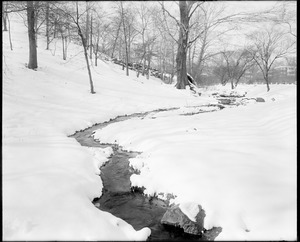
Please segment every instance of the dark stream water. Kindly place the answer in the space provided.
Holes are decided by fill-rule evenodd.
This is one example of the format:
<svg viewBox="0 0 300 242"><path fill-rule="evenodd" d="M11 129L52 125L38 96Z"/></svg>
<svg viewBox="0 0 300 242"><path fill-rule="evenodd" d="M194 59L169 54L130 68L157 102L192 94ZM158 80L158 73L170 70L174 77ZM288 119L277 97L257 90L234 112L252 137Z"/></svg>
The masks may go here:
<svg viewBox="0 0 300 242"><path fill-rule="evenodd" d="M101 172L100 176L103 182L103 187L102 196L99 198L95 198L93 202L95 206L104 211L107 211L131 224L137 231L145 227L149 227L151 230L151 234L148 240L190 240L208 240L208 237L204 236L204 237L192 235L183 232L183 229L163 225L159 222L169 206L168 201L166 201L153 197L144 196L142 189L132 189L130 181L130 176L136 172L129 165L129 159L134 157L139 153L133 152L128 152L123 150L114 144L102 144L94 139L92 135L95 130L100 129L112 123L126 120L135 117L143 118L150 113L155 113L177 109L176 107L172 109L164 110L157 110L150 112L121 116L104 123L98 124L84 130L79 131L72 135L82 146L95 147L105 147L109 146L113 148L114 152L107 163L100 168Z"/></svg>
<svg viewBox="0 0 300 242"><path fill-rule="evenodd" d="M182 231L181 229L175 229L171 227L166 227L159 222L168 208L168 202L162 200L154 197L144 196L141 190L133 190L130 181L130 176L135 172L129 165L129 159L135 157L138 153L128 152L118 149L114 149L114 154L106 164L101 167L101 176L104 187L102 196L94 200L93 203L98 207L100 203L99 209L109 212L131 224L137 231L145 227L149 227L151 230L151 235L147 240L170 240L168 239L177 240L198 240L200 236L190 236Z"/></svg>

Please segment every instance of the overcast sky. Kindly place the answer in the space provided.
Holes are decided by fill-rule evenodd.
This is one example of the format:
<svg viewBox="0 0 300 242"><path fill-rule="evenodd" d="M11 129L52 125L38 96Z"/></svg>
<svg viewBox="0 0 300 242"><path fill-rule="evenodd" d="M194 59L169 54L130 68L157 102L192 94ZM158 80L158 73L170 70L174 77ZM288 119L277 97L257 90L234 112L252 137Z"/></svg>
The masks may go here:
<svg viewBox="0 0 300 242"><path fill-rule="evenodd" d="M290 7L295 11L295 17L296 15L297 1L208 1L207 3L211 4L222 5L226 7L225 11L223 12L224 16L233 14L238 13L243 13L258 12L270 9L273 7L280 6L284 3L289 3ZM245 44L246 40L244 36L244 33L253 31L256 28L264 28L266 25L266 23L249 23L245 22L241 27L239 31L234 31L230 32L226 38L234 45L238 46L242 46ZM164 1L164 5L166 9L179 19L179 8L178 1ZM114 1L101 2L101 5L104 6L106 11L111 11L109 7L114 5ZM125 5L130 6L135 6L139 1L129 3L125 3L131 1L124 1ZM144 1L144 3L148 4L155 4L159 5L158 1ZM224 28L223 24L220 28ZM294 28L296 25L295 21Z"/></svg>

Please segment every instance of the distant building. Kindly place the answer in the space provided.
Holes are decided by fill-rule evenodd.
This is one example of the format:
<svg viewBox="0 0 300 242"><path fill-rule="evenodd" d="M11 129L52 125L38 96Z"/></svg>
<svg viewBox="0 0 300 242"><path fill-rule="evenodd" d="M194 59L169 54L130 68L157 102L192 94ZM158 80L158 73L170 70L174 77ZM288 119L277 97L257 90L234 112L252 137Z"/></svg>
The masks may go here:
<svg viewBox="0 0 300 242"><path fill-rule="evenodd" d="M247 69L244 74L244 78L246 79L250 79L249 80L253 78L253 72L254 71L250 70Z"/></svg>
<svg viewBox="0 0 300 242"><path fill-rule="evenodd" d="M270 81L272 83L295 83L297 82L296 78L297 74L297 68L296 66L286 65L281 65L283 66L278 66L271 69L269 73Z"/></svg>
<svg viewBox="0 0 300 242"><path fill-rule="evenodd" d="M272 74L274 75L285 76L296 76L296 66L276 66L278 67L274 67L273 70Z"/></svg>

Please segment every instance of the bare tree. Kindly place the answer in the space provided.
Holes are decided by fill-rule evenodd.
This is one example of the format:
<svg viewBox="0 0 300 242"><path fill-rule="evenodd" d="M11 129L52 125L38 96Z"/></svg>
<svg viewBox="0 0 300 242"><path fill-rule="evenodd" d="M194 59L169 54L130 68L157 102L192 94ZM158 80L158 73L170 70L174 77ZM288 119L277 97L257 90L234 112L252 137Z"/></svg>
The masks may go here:
<svg viewBox="0 0 300 242"><path fill-rule="evenodd" d="M81 21L84 15L88 9L85 9L85 11L80 12L79 9L78 1L76 1L75 4L75 11L74 9L70 9L70 6L63 6L59 7L56 5L58 10L62 12L62 14L66 15L75 26L76 29L79 37L80 37L81 43L83 47L85 59L89 77L90 88L90 92L93 94L95 93L94 88L90 67L87 49L87 44L86 39L83 33L81 26ZM89 8L93 7L90 4Z"/></svg>
<svg viewBox="0 0 300 242"><path fill-rule="evenodd" d="M131 44L133 40L136 36L138 32L135 29L133 25L134 23L134 16L132 12L131 13L130 8L125 8L122 1L121 0L118 4L117 9L118 15L120 19L123 32L123 37L125 48L125 66L123 64L123 70L126 66L126 75L129 76L129 67L130 58Z"/></svg>
<svg viewBox="0 0 300 242"><path fill-rule="evenodd" d="M90 91L93 95L95 93L93 84L91 72L88 57L87 48L87 44L86 40L83 35L80 25L79 21L80 17L78 7L78 2L76 2L76 18L74 18L71 16L73 19L74 23L75 23L78 30L78 35L80 36L82 43L82 44L84 51L85 58L88 71L90 83Z"/></svg>
<svg viewBox="0 0 300 242"><path fill-rule="evenodd" d="M277 1L275 5L265 16L264 16L259 18L263 18L268 22L270 22L274 24L283 26L283 27L288 29L287 31L291 36L296 37L297 37L296 31L297 25L297 17L296 19L297 13L296 11L297 7L297 2L295 1Z"/></svg>
<svg viewBox="0 0 300 242"><path fill-rule="evenodd" d="M185 62L188 61L188 69L194 73L193 68L197 70L197 76L201 75L204 63L211 57L217 53L207 53L208 46L216 39L225 33L235 28L235 25L240 24L266 22L272 21L272 18L278 14L278 9L272 8L266 10L253 12L243 12L228 14L223 13L224 8L217 8L215 3L207 3L192 1L179 1L180 21L164 7L164 2L160 3L164 12L177 24L179 31L179 37L177 42L178 48L176 61L177 65L177 82L176 87L180 89L188 85L186 74L187 67ZM224 31L216 31L216 28L224 23L230 23L230 26L224 29ZM195 45L200 37L201 43L200 53L196 54L197 50ZM194 66L194 58L198 55L198 61ZM209 34L218 32L214 36L209 38ZM193 45L192 49L189 48Z"/></svg>
<svg viewBox="0 0 300 242"><path fill-rule="evenodd" d="M233 22L234 15L225 15L225 5L216 4L215 2L207 2L199 7L199 11L194 15L194 19L192 20L195 25L194 29L192 33L194 35L198 33L202 33L200 37L195 41L194 46L191 62L191 72L195 78L196 81L201 82L201 76L207 63L214 55L218 54L219 50L216 50L216 48L212 48L213 45L217 45L216 43L219 39L224 37L225 34L235 29L236 27L234 21ZM194 58L197 58L195 62L194 64ZM226 24L230 22L230 25Z"/></svg>
<svg viewBox="0 0 300 242"><path fill-rule="evenodd" d="M214 67L213 72L214 75L219 78L220 82L222 85L226 85L226 84L228 81L229 80L228 73L226 65L225 66L222 62L222 64L219 64Z"/></svg>
<svg viewBox="0 0 300 242"><path fill-rule="evenodd" d="M5 18L5 24L8 20L9 27L9 31L10 45L12 50L11 32L10 29L10 21L8 15L10 13L18 13L23 19L25 25L28 29L29 47L29 61L27 67L30 69L35 69L38 67L37 60L37 33L43 22L38 20L41 19L43 10L46 2L40 1L6 1L3 9L2 10L2 14L3 14L2 18ZM2 3L2 7L3 5L5 3Z"/></svg>
<svg viewBox="0 0 300 242"><path fill-rule="evenodd" d="M156 68L160 71L157 73L155 73L155 76L161 78L165 82L172 83L171 78L172 80L176 72L176 62L175 58L176 54L176 48L178 45L178 26L176 22L175 23L173 18L167 18L167 14L164 10L162 13L161 9L157 8L153 5L153 9L151 12L151 29L152 37L156 36L155 50L155 54L157 54L158 60ZM166 80L166 76L168 76L169 80ZM164 3L162 3L162 7L164 8Z"/></svg>
<svg viewBox="0 0 300 242"><path fill-rule="evenodd" d="M139 35L141 42L141 43L135 50L139 57L139 65L143 64L142 65L142 74L144 77L146 70L146 57L149 41L151 38L150 30L151 30L152 15L153 11L152 5L148 5L150 4L142 1L135 10L137 17L139 20L137 24L136 25L136 30ZM138 77L140 73L138 69L137 73L137 77Z"/></svg>
<svg viewBox="0 0 300 242"><path fill-rule="evenodd" d="M63 60L66 60L67 56L67 52L68 46L70 42L70 40L68 43L68 37L70 38L69 34L70 24L69 18L65 19L64 20L57 23L58 24L57 29L58 27L58 32L60 33L62 42Z"/></svg>
<svg viewBox="0 0 300 242"><path fill-rule="evenodd" d="M2 1L2 20L3 30L1 31L8 31L9 33L9 39L10 45L10 49L13 50L11 35L11 31L10 22L8 11L8 4L10 4L6 1Z"/></svg>
<svg viewBox="0 0 300 242"><path fill-rule="evenodd" d="M37 60L37 47L36 40L35 21L35 12L34 1L27 1L27 15L28 27L29 47L29 59L28 68L31 69L35 69L38 67Z"/></svg>
<svg viewBox="0 0 300 242"><path fill-rule="evenodd" d="M253 44L252 48L249 48L250 53L251 52L256 63L260 69L267 86L267 91L271 90L270 89L269 82L269 73L273 64L277 59L282 58L289 54L295 53L295 40L293 40L287 36L288 33L279 29L277 25L274 25L270 28L264 29L260 31L256 31L248 35L248 37Z"/></svg>
<svg viewBox="0 0 300 242"><path fill-rule="evenodd" d="M128 45L128 38L126 29L125 20L125 15L124 10L123 3L124 2L120 1L120 5L121 15L123 30L125 46L126 60L125 58L126 62L126 75L129 76L129 72L128 65L129 60Z"/></svg>
<svg viewBox="0 0 300 242"><path fill-rule="evenodd" d="M110 24L111 23L105 23L101 20L103 19L96 18L98 19L95 19L96 24L96 28L94 31L94 48L95 62L95 66L97 66L97 62L99 53L101 52L105 54L107 54L109 49L108 45L109 39L108 39L110 28L109 30ZM101 41L101 47L100 44L100 39Z"/></svg>
<svg viewBox="0 0 300 242"><path fill-rule="evenodd" d="M95 66L97 66L98 55L99 49L100 32L100 22L98 18L96 21L96 32L95 30L96 34L95 37L96 38L94 42L95 47L94 50L95 62Z"/></svg>
<svg viewBox="0 0 300 242"><path fill-rule="evenodd" d="M189 45L194 41L189 41L189 32L191 27L189 24L191 18L196 9L199 5L199 4L196 5L193 10L193 4L194 6L195 2L189 1L179 1L180 17L179 34L178 47L176 59L177 69L177 82L176 87L179 89L184 89L189 83L187 76L186 59L187 61L187 52ZM196 39L195 37L194 42Z"/></svg>
<svg viewBox="0 0 300 242"><path fill-rule="evenodd" d="M111 54L111 58L114 58L114 53L116 48L117 42L119 38L119 34L121 27L122 21L119 19L117 22L116 35L114 37L112 49ZM113 23L114 24L116 21L113 22Z"/></svg>
<svg viewBox="0 0 300 242"><path fill-rule="evenodd" d="M57 10L54 4L58 4L58 2L56 1L45 1L44 7L45 9L45 19L44 21L46 26L45 26L46 46L46 50L49 50L50 48L50 44L54 39L58 37L57 34L59 32L59 28L62 24L64 22L65 16L62 16Z"/></svg>
<svg viewBox="0 0 300 242"><path fill-rule="evenodd" d="M293 37L297 37L296 28L297 24L296 15L296 2L292 2L288 1L288 2L281 3L285 6L283 6L284 11L282 11L282 16L281 20L277 21L278 24L281 24L287 26L289 30L288 29L288 33L292 35Z"/></svg>
<svg viewBox="0 0 300 242"><path fill-rule="evenodd" d="M98 56L98 55L100 52L107 55L108 56L111 52L110 53L112 39L113 37L111 33L112 31L112 23L107 21L106 21L98 16L99 17L95 19L96 23L96 29L93 31L95 32L94 41L95 49L94 47L95 60L97 60ZM100 43L100 39L101 41L101 46Z"/></svg>
<svg viewBox="0 0 300 242"><path fill-rule="evenodd" d="M191 85L190 84L187 77L187 65L186 67L187 59L187 53L188 49L192 44L194 42L199 38L202 33L197 34L193 39L189 39L189 34L193 26L190 22L193 15L197 9L203 2L187 1L179 1L180 20L174 17L169 11L165 9L163 2L161 4L163 11L167 13L169 17L171 17L176 23L179 29L179 38L177 42L178 46L176 59L177 79L176 88L180 89L184 89L187 85Z"/></svg>
<svg viewBox="0 0 300 242"><path fill-rule="evenodd" d="M138 32L135 25L136 19L134 12L133 12L131 8L127 15L126 21L127 25L128 37L128 61L129 63L133 61L131 59L132 49L132 44L137 36L138 36Z"/></svg>
<svg viewBox="0 0 300 242"><path fill-rule="evenodd" d="M231 87L232 89L236 88L240 80L248 69L250 69L253 65L254 64L253 60L253 56L246 48L244 49L228 51L225 50L221 52L222 55L225 61L225 70L226 72L223 77L222 84L225 85L229 80L231 83Z"/></svg>

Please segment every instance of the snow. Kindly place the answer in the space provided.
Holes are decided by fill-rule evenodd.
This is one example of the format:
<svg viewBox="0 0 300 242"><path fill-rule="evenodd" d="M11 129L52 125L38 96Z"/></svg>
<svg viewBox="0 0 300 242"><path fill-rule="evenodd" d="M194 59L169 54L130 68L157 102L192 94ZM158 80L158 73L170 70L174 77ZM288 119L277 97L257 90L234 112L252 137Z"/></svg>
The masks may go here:
<svg viewBox="0 0 300 242"><path fill-rule="evenodd" d="M179 207L183 213L187 215L190 220L196 222L196 217L199 212L199 207L197 203L190 202L186 203L188 202L184 203L180 203Z"/></svg>
<svg viewBox="0 0 300 242"><path fill-rule="evenodd" d="M247 86L239 85L237 90L246 91L248 97L263 97L266 102L189 116L179 115L197 110L197 106L217 102L210 94L216 90L224 90L230 87L215 86L204 90L201 97L195 97L187 90L176 90L173 86L164 84L158 79L136 78L133 72L128 78L120 67L109 62L98 61L100 65L91 67L96 94L90 94L86 68L81 47L71 43L68 50L69 56L66 62L62 60L61 42L57 42L54 56L54 43L51 44L52 51L45 50L45 37L38 36L38 68L35 72L24 67L28 60L28 36L22 20L16 16L11 16L13 52L9 48L8 33L3 31L3 83L2 136L3 240L146 240L150 233L148 227L136 232L128 223L95 207L92 203L93 198L101 196L102 185L99 168L113 152L110 148L83 148L75 139L67 137L76 131L121 115L147 111L162 108L177 107L181 109L149 115L143 119L136 118L112 124L95 132L95 137L104 142L118 143L128 150L141 151L140 155L129 162L142 173L131 177L132 185L144 186L146 194L172 193L177 196L174 200L190 218L194 218L196 211L195 204L200 204L206 213L205 229L220 225L223 229L217 240L250 240L254 239L281 240L293 240L297 239L296 228L296 85L271 85L271 91L267 93L265 85Z"/></svg>
<svg viewBox="0 0 300 242"><path fill-rule="evenodd" d="M104 142L111 142L115 140L126 149L143 152L143 164L140 175L131 176L132 185L142 186L146 188L145 192L152 196L161 192L177 194L175 203L195 202L201 205L206 212L205 228L209 229L214 226L220 226L224 229L217 239L223 240L240 239L245 240L269 239L273 240L284 239L291 240L296 239L296 93L293 86L272 86L270 93L264 94L258 86L256 93L267 99L281 100L262 103L256 103L211 113L201 114L190 116L174 116L171 112L169 118L165 112L163 117L157 118L132 119L119 123L112 124L101 130L96 131L94 136Z"/></svg>
<svg viewBox="0 0 300 242"><path fill-rule="evenodd" d="M100 169L98 169L108 161L110 160L107 158L113 154L113 149L110 147L102 148L88 147L88 149L92 154L93 158L93 162L95 165L95 170L96 174L100 175Z"/></svg>

